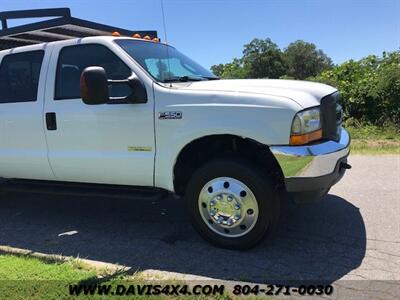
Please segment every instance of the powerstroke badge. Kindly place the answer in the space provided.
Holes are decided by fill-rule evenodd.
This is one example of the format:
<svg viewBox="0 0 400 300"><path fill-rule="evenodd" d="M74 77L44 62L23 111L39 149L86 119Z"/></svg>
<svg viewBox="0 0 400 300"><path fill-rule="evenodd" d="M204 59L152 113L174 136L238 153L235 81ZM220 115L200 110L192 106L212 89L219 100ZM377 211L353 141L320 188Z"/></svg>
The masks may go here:
<svg viewBox="0 0 400 300"><path fill-rule="evenodd" d="M159 114L159 118L160 120L175 119L182 119L182 112L178 111L168 111L166 112L160 112Z"/></svg>

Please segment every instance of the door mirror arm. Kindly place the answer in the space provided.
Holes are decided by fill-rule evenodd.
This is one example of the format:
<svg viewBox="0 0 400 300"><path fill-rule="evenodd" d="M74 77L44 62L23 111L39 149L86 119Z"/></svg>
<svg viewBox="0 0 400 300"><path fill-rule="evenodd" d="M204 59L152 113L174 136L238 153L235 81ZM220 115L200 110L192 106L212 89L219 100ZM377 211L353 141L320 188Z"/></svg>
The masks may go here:
<svg viewBox="0 0 400 300"><path fill-rule="evenodd" d="M108 80L108 84L124 84L128 85L131 89L131 94L125 97L113 97L111 98L112 102L125 102L133 104L147 103L148 98L147 97L147 93L146 89L144 85L140 79L133 75L127 79L121 80Z"/></svg>

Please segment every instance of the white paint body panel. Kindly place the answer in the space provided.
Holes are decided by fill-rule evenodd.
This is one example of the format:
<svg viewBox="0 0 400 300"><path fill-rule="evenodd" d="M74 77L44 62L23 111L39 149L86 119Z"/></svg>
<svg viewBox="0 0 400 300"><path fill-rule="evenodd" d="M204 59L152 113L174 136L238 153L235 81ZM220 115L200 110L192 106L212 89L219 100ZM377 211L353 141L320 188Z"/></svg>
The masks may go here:
<svg viewBox="0 0 400 300"><path fill-rule="evenodd" d="M6 103L0 104L0 177L11 178L21 178L47 180L53 179L53 175L47 157L47 148L43 124L43 113L45 80L40 80L38 89L37 102L11 103ZM6 54L25 52L24 51L46 50L40 73L40 78L45 78L51 52L45 45L37 45L26 47L3 51L0 52L0 63Z"/></svg>
<svg viewBox="0 0 400 300"><path fill-rule="evenodd" d="M173 190L173 168L180 152L186 145L195 140L205 136L221 134L230 134L252 139L266 145L279 144L287 144L289 138L291 123L295 113L301 109L297 103L286 98L275 96L266 97L259 94L247 94L224 91L198 91L175 88L170 89L155 85L156 112L167 111L182 111L182 119L174 120L160 120L156 117L156 131L157 151L155 171L155 185L169 190Z"/></svg>
<svg viewBox="0 0 400 300"><path fill-rule="evenodd" d="M46 91L46 97L45 112L55 112L57 116L57 131L46 131L49 150L49 159L56 179L62 181L130 185L153 186L153 179L155 148L154 133L154 104L151 83L147 89L148 103L141 104L86 105L80 99L54 100L54 92L58 54L62 47L79 44L102 44L109 48L118 56L136 73L135 67L130 60L125 57L124 53L109 40L100 38L87 39L68 41L55 44L47 78L48 87ZM128 151L129 147L137 146L148 147L151 151Z"/></svg>
<svg viewBox="0 0 400 300"><path fill-rule="evenodd" d="M266 96L264 97L275 96L283 97L291 99L297 103L302 107L305 108L319 105L322 97L334 93L336 89L327 85L319 83L295 80L260 79L243 79L241 80L231 80L209 81L194 82L185 88L189 90L208 91L219 91L234 92L248 94L258 94Z"/></svg>
<svg viewBox="0 0 400 300"><path fill-rule="evenodd" d="M230 80L208 81L167 85L157 83L129 56L113 42L114 37L93 37L52 43L40 46L21 47L17 51L27 51L39 47L46 47L46 54L41 73L38 97L38 102L15 104L0 104L0 176L5 177L55 180L81 182L148 186L162 187L173 192L173 169L180 152L187 144L201 137L219 134L230 134L252 139L266 145L288 144L291 124L295 113L305 108L319 105L321 98L337 90L322 84L285 80ZM55 74L59 51L65 46L80 43L96 43L105 45L124 61L143 82L147 89L148 99L147 104L132 104L87 106L79 99L54 101ZM46 112L56 112L58 130L54 131L47 131L44 116ZM182 112L182 119L159 120L158 113L172 111ZM128 151L128 147L150 147L151 151ZM0 58L10 51L1 51Z"/></svg>

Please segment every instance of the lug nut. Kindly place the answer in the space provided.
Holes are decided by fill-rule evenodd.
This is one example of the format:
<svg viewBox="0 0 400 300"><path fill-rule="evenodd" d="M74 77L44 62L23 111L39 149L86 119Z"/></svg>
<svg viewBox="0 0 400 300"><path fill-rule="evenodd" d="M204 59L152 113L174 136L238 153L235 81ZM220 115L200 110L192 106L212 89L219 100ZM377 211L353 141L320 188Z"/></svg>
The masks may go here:
<svg viewBox="0 0 400 300"><path fill-rule="evenodd" d="M213 206L217 203L215 202L217 201L213 200L211 202L210 200L210 205Z"/></svg>
<svg viewBox="0 0 400 300"><path fill-rule="evenodd" d="M227 225L231 226L233 224L233 220L232 219L228 219Z"/></svg>
<svg viewBox="0 0 400 300"><path fill-rule="evenodd" d="M219 194L216 198L217 200L221 200L222 198Z"/></svg>
<svg viewBox="0 0 400 300"><path fill-rule="evenodd" d="M213 208L210 212L210 215L213 216L216 214L216 210L214 209Z"/></svg>
<svg viewBox="0 0 400 300"><path fill-rule="evenodd" d="M240 204L236 204L235 207L236 210L240 209Z"/></svg>
<svg viewBox="0 0 400 300"><path fill-rule="evenodd" d="M237 215L236 214L234 218L236 219L234 220L239 220L241 216L238 214Z"/></svg>
<svg viewBox="0 0 400 300"><path fill-rule="evenodd" d="M232 196L228 196L227 199L230 203L233 199L233 197Z"/></svg>

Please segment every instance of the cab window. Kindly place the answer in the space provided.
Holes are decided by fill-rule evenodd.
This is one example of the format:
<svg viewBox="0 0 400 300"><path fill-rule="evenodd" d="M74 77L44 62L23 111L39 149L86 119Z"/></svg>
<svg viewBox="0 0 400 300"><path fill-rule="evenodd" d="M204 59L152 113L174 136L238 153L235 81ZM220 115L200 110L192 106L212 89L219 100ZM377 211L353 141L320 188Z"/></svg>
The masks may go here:
<svg viewBox="0 0 400 300"><path fill-rule="evenodd" d="M26 52L6 55L3 59L0 66L0 103L12 103L36 101L37 97L40 73L42 63L44 55L44 51L40 50L36 51Z"/></svg>
<svg viewBox="0 0 400 300"><path fill-rule="evenodd" d="M129 67L110 50L103 45L89 44L87 45L82 45L70 46L63 48L60 52L57 66L55 96L55 100L75 99L80 98L80 77L83 70L90 66L99 66L105 69L108 79L118 80L125 79L131 76L132 72ZM126 96L131 92L129 86L120 84L118 84L109 86L109 93L111 97L122 97Z"/></svg>

